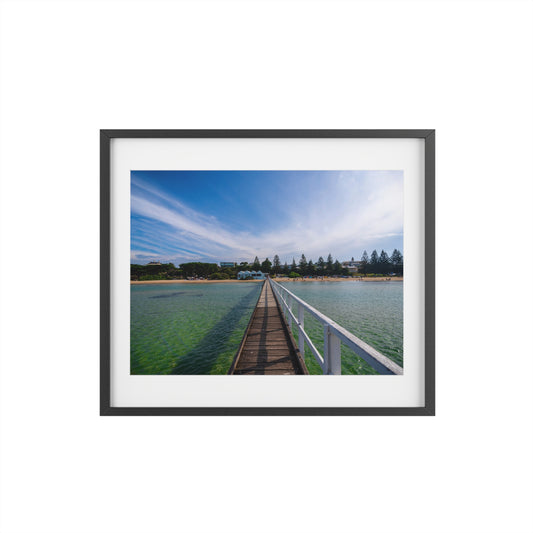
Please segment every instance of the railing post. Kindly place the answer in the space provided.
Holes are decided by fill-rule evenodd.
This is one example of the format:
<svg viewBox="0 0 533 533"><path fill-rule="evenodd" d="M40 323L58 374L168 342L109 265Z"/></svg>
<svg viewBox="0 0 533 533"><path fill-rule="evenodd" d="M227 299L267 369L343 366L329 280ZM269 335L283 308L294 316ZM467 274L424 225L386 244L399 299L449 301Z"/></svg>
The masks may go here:
<svg viewBox="0 0 533 533"><path fill-rule="evenodd" d="M288 313L289 330L292 332L292 317L290 313ZM287 305L288 303L288 311L289 309L292 313L292 299L289 295Z"/></svg>
<svg viewBox="0 0 533 533"><path fill-rule="evenodd" d="M300 328L298 334L298 340L299 350L302 358L304 358L305 352L305 340L302 332L304 328L304 307L298 302L298 320Z"/></svg>
<svg viewBox="0 0 533 533"><path fill-rule="evenodd" d="M341 343L339 338L330 331L329 325L325 324L324 327L324 356L325 366L324 373L332 375L341 375Z"/></svg>
<svg viewBox="0 0 533 533"><path fill-rule="evenodd" d="M323 325L324 339L324 346L323 350L324 350L323 356L324 360L324 364L323 373L325 374L329 374L329 355L328 357L329 349L329 326L326 324Z"/></svg>

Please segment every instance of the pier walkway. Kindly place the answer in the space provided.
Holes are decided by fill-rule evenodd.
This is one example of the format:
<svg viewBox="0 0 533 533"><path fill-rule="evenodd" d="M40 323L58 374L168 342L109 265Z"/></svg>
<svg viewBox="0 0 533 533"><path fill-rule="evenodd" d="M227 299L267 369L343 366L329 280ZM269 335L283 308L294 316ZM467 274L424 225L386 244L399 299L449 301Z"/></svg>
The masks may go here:
<svg viewBox="0 0 533 533"><path fill-rule="evenodd" d="M263 285L260 297L242 341L241 345L229 370L228 374L267 375L284 375L309 374L301 357L275 298L268 279Z"/></svg>

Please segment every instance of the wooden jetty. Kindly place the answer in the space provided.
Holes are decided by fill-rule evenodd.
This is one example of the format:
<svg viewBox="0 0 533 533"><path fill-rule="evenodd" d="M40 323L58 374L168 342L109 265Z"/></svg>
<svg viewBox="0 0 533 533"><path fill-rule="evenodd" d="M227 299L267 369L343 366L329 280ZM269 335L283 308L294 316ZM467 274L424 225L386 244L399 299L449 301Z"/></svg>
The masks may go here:
<svg viewBox="0 0 533 533"><path fill-rule="evenodd" d="M235 357L228 374L253 375L285 375L308 374L307 368L290 332L267 279L263 284L262 291L238 351Z"/></svg>

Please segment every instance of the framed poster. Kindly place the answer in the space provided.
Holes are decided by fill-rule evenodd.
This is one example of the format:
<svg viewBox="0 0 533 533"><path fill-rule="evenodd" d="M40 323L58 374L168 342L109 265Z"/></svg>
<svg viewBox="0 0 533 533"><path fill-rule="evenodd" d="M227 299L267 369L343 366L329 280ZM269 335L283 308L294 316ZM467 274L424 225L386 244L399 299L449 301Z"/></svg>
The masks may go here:
<svg viewBox="0 0 533 533"><path fill-rule="evenodd" d="M435 285L434 262L435 130L101 130L101 415L435 415Z"/></svg>

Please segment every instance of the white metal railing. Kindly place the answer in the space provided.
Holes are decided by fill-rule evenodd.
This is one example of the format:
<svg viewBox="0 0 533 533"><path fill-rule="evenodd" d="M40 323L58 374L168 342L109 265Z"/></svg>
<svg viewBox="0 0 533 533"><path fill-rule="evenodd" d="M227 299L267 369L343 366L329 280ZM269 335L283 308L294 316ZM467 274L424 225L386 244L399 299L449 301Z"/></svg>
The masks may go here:
<svg viewBox="0 0 533 533"><path fill-rule="evenodd" d="M303 358L306 343L325 374L341 375L341 342L374 368L380 374L390 374L403 375L403 369L391 360L360 339L276 282L268 278L270 285L287 321L292 335L292 324L294 320L298 333L298 348ZM304 311L308 312L322 324L324 333L324 354L320 353L309 337L304 327ZM297 315L293 314L292 307L293 303L297 303Z"/></svg>

